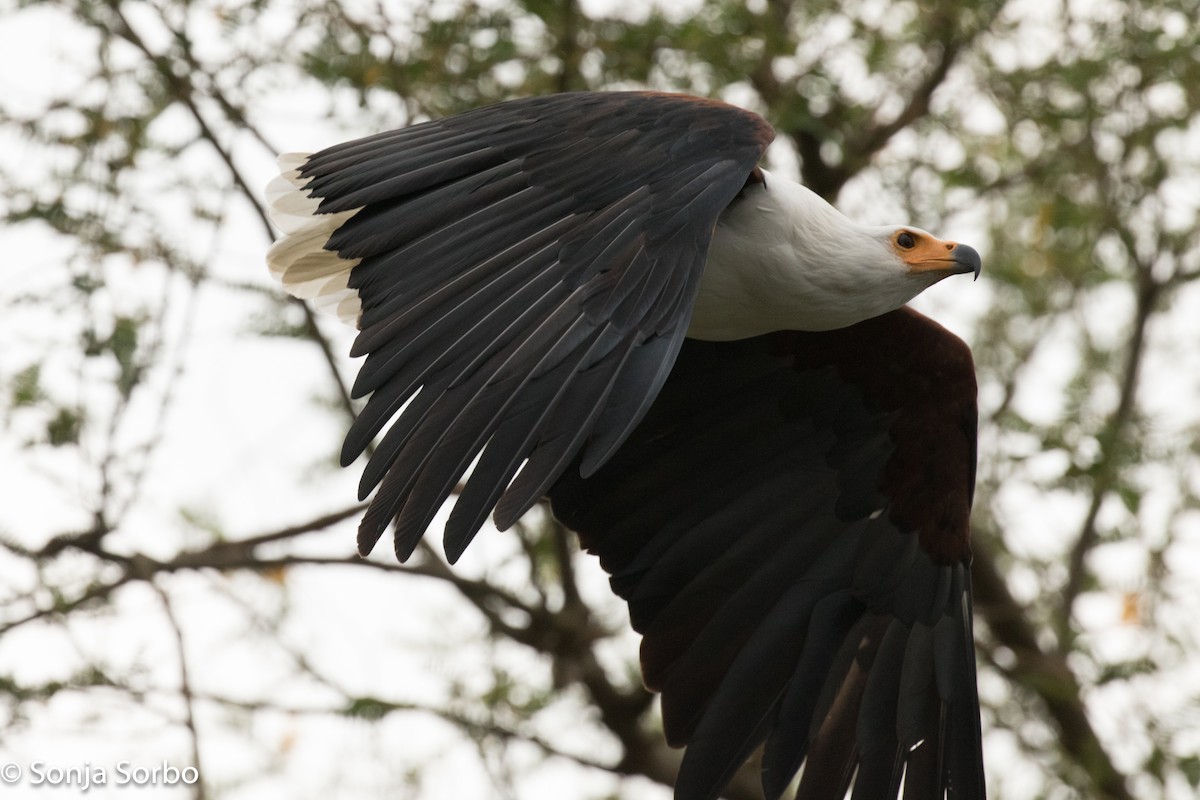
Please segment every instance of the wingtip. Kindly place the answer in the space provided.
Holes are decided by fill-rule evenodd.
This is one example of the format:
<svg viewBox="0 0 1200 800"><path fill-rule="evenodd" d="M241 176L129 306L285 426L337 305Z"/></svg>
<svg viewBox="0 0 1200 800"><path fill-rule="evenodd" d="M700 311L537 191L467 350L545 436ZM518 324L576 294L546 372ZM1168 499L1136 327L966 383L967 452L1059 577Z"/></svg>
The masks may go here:
<svg viewBox="0 0 1200 800"><path fill-rule="evenodd" d="M423 527L415 529L411 526L397 524L393 538L394 552L398 561L405 564L412 555L422 538L424 531Z"/></svg>
<svg viewBox="0 0 1200 800"><path fill-rule="evenodd" d="M370 555L381 536L384 530L376 525L370 524L368 519L364 518L360 523L357 535L357 552L360 557L365 558Z"/></svg>
<svg viewBox="0 0 1200 800"><path fill-rule="evenodd" d="M357 535L357 549L361 558L370 554L390 524L394 526L393 547L398 562L405 563L410 558L421 538L421 530L414 537L410 529L396 521L396 517L386 517L387 509L378 503L378 496L368 509L360 523Z"/></svg>
<svg viewBox="0 0 1200 800"><path fill-rule="evenodd" d="M504 494L496 505L493 516L495 526L499 530L504 531L511 527L535 505L540 497L540 493L530 498L523 493L515 493L511 487Z"/></svg>

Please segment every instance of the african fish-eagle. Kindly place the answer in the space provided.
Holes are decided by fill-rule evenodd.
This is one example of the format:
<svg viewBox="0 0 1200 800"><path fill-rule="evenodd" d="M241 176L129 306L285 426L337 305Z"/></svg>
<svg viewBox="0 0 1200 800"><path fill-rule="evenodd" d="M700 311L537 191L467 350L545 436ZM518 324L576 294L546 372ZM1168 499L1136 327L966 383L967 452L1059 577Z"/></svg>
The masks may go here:
<svg viewBox="0 0 1200 800"><path fill-rule="evenodd" d="M365 467L359 492L377 491L359 528L359 550L365 555L392 524L397 557L406 559L475 459L444 529L446 556L455 561L490 514L506 528L543 497L602 564L642 638L644 682L660 693L666 738L686 750L675 789L677 798L716 798L745 760L760 751L763 794L777 799L802 768L798 798L894 798L983 798L984 783L972 637L969 530L977 420L973 363L965 343L904 303L947 275L980 272L977 251L907 225L878 227L855 224L807 188L756 166L774 132L761 117L718 101L650 92L567 93L512 101L334 146L312 155L285 155L267 196L282 236L269 251L269 267L285 289L358 325L352 356L366 356L352 391L369 399L346 437L341 461L349 465L387 427Z"/></svg>

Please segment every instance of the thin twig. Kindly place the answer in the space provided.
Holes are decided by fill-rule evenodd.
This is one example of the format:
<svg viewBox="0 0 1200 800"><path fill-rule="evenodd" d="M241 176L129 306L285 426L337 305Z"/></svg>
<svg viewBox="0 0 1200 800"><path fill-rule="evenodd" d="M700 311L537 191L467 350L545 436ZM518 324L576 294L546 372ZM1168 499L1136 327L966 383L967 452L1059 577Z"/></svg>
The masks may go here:
<svg viewBox="0 0 1200 800"><path fill-rule="evenodd" d="M206 771L202 768L199 744L199 736L195 714L195 698L189 674L188 663L182 627L175 616L170 597L159 582L150 582L162 604L168 622L174 633L179 662L180 684L180 693L184 701L185 713L184 723L190 735L192 747L191 758L197 777L191 788L194 800L203 800L205 794L203 776Z"/></svg>
<svg viewBox="0 0 1200 800"><path fill-rule="evenodd" d="M274 240L275 236L268 213L257 191L253 190L235 163L230 150L225 147L196 102L197 89L189 78L178 75L174 69L170 58L152 51L136 32L122 11L119 0L110 0L109 5L120 23L116 28L117 35L137 48L155 68L173 96L184 105L200 129L200 138L211 146L226 167L230 177L238 191L250 204L261 224L268 240ZM320 331L314 311L302 301L293 300L299 303L305 316L307 336L319 347L337 388L339 403L351 419L355 413L350 391L340 373L339 362L328 340ZM239 129L245 129L247 124L243 116L239 114L226 120ZM171 31L175 39L179 38L178 32ZM265 143L262 137L252 132L261 141Z"/></svg>

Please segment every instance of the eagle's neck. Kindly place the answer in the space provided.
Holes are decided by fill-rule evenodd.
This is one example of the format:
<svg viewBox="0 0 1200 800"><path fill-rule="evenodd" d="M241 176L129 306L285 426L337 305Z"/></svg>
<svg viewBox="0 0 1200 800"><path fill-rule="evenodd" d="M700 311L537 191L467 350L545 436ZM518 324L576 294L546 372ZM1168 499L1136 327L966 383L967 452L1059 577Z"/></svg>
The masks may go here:
<svg viewBox="0 0 1200 800"><path fill-rule="evenodd" d="M911 280L886 245L884 230L856 224L814 193L797 183L764 172L765 183L752 185L722 214L715 231L687 336L712 340L741 339L780 329L827 330L844 327L900 307L925 287Z"/></svg>

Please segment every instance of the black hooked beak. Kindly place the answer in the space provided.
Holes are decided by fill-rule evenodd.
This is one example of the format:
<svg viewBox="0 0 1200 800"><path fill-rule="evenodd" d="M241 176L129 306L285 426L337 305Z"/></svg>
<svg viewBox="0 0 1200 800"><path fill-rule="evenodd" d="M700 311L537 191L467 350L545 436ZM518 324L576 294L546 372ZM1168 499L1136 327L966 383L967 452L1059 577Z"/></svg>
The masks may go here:
<svg viewBox="0 0 1200 800"><path fill-rule="evenodd" d="M951 252L952 260L958 266L955 270L956 274L973 273L973 279L977 280L983 267L980 255L974 248L964 244L957 244Z"/></svg>

